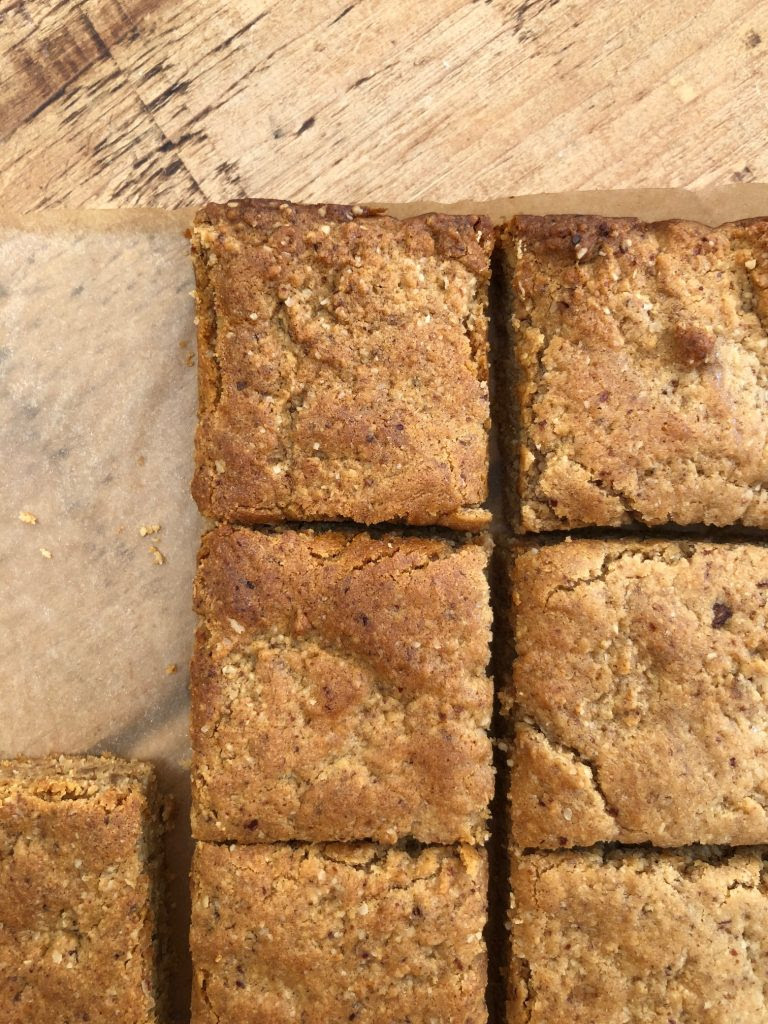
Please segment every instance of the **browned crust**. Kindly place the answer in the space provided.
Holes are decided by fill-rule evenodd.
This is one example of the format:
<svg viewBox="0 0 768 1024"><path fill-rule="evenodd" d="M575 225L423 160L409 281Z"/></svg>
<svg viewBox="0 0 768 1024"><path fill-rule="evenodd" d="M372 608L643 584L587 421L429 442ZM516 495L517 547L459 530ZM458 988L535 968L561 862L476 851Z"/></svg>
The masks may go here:
<svg viewBox="0 0 768 1024"><path fill-rule="evenodd" d="M500 424L507 465L505 484L509 517L520 532L599 526L690 524L768 526L768 440L764 412L768 374L768 221L757 219L712 228L678 219L647 224L635 219L566 215L515 217L499 231L510 326L500 404L515 402L519 411L514 421Z"/></svg>
<svg viewBox="0 0 768 1024"><path fill-rule="evenodd" d="M596 255L601 246L620 247L622 240L630 237L634 234L643 234L659 225L648 225L636 218L607 218L594 215L517 215L498 228L499 239L504 243L521 240L546 252L558 255L572 255L574 250L583 246L587 251L582 259L588 260L591 255Z"/></svg>
<svg viewBox="0 0 768 1024"><path fill-rule="evenodd" d="M223 217L242 220L243 223L255 225L265 214L269 216L290 211L296 216L306 216L345 222L357 218L380 217L383 213L382 208L344 204L301 204L291 203L284 200L264 198L242 198L230 203L208 202L200 207L195 216L195 224L214 224Z"/></svg>
<svg viewBox="0 0 768 1024"><path fill-rule="evenodd" d="M399 221L370 208L290 204L272 200L242 200L235 204L209 204L198 213L191 233L197 288L200 417L193 494L203 513L215 519L253 524L320 519L437 524L460 529L481 529L491 518L482 505L487 493L487 328L485 316L493 231L486 218L435 214Z"/></svg>
<svg viewBox="0 0 768 1024"><path fill-rule="evenodd" d="M54 1019L112 1021L118 1024L159 1024L168 1011L162 873L163 817L151 765L107 756L61 757L0 761L0 979L0 1017L8 1024L46 1024Z"/></svg>

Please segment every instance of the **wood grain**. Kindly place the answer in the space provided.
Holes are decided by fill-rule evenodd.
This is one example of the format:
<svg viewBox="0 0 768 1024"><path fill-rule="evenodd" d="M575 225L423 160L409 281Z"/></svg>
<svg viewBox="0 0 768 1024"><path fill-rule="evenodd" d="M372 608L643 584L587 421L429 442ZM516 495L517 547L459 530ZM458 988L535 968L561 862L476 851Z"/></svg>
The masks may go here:
<svg viewBox="0 0 768 1024"><path fill-rule="evenodd" d="M648 4L586 0L165 0L0 0L0 203L19 212L59 206L182 205L244 193L313 200L441 200L591 188L710 185L732 181L768 180L768 149L764 142L767 107L768 0L661 0Z"/></svg>

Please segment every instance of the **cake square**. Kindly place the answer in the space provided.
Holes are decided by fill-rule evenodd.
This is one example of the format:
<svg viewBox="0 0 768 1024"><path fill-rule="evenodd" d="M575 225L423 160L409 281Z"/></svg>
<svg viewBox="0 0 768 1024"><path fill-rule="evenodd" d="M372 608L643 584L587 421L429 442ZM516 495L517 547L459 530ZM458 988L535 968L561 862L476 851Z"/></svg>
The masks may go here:
<svg viewBox="0 0 768 1024"><path fill-rule="evenodd" d="M715 229L681 221L647 224L636 220L578 216L520 216L506 224L500 235L510 326L499 404L509 516L520 531L529 532L596 526L695 524L768 526L768 219L734 223Z"/></svg>
<svg viewBox="0 0 768 1024"><path fill-rule="evenodd" d="M431 847L413 851L362 844L232 846L198 843L193 862L191 947L193 962L192 1024L289 1024L300 1020L304 1024L380 1024L381 1020L427 1024L434 1022L486 1023L485 991L487 976L486 952L483 936L487 906L487 866L485 854L470 847Z"/></svg>
<svg viewBox="0 0 768 1024"><path fill-rule="evenodd" d="M765 885L766 849L746 848L734 852L705 848L661 852L645 849L599 849L528 854L514 859L512 875L513 908L510 915L512 960L508 984L508 1024L718 1024L764 1024L766 1017L764 993L768 982L768 904Z"/></svg>
<svg viewBox="0 0 768 1024"><path fill-rule="evenodd" d="M82 756L0 761L0 1019L6 1024L61 1021L97 1024L157 1024L165 1020L165 1005L160 875L162 820L151 765L109 757Z"/></svg>
<svg viewBox="0 0 768 1024"><path fill-rule="evenodd" d="M487 674L491 616L485 569L489 552L483 542L332 531L257 531L224 525L203 538L195 591L196 609L201 617L191 669L193 834L199 839L216 841L335 840L372 839L389 843L408 836L424 842L484 842L493 778L491 742L487 733L492 710L492 684Z"/></svg>
<svg viewBox="0 0 768 1024"><path fill-rule="evenodd" d="M512 622L517 656L502 692L502 705L515 719L510 796L514 841L522 848L587 846L600 841L677 846L698 843L743 845L768 842L768 761L766 757L768 662L768 548L761 545L682 541L581 540L519 550L511 566Z"/></svg>
<svg viewBox="0 0 768 1024"><path fill-rule="evenodd" d="M434 214L401 221L361 207L296 205L270 200L243 200L222 205L209 204L198 212L191 235L197 285L200 412L193 493L203 514L217 520L250 524L316 520L394 521L475 529L486 525L488 401L486 307L493 235L490 223L481 217Z"/></svg>

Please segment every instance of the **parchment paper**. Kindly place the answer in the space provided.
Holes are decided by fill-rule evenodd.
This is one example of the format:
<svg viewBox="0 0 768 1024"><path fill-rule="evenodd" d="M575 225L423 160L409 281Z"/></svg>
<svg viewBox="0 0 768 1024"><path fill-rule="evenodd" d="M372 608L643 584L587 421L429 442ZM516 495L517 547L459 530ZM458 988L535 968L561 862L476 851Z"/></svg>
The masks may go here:
<svg viewBox="0 0 768 1024"><path fill-rule="evenodd" d="M174 922L178 960L175 983L180 1021L184 1020L188 991L186 878L189 856L188 812L187 671L193 628L191 586L201 521L189 496L196 400L191 262L183 232L192 217L189 211L65 211L0 218L0 567L0 756L108 750L157 762L165 788L176 796L178 815L168 854L174 875ZM579 212L661 219L678 216L712 224L768 214L768 185L743 184L694 193L678 190L572 193L440 206L429 202L388 207L400 217L433 209L484 212L497 221L517 212ZM20 511L38 517L35 525L19 521ZM140 527L159 525L159 532L141 537Z"/></svg>

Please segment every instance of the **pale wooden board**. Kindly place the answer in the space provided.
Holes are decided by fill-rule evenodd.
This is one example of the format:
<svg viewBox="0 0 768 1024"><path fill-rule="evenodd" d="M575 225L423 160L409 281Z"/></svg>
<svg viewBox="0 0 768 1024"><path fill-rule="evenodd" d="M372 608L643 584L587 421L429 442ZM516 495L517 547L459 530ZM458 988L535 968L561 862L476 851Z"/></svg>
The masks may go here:
<svg viewBox="0 0 768 1024"><path fill-rule="evenodd" d="M0 206L21 212L59 206L184 205L241 193L310 200L440 201L579 189L707 185L768 179L766 137L768 0L658 0L648 4L586 0L428 0L0 0Z"/></svg>

